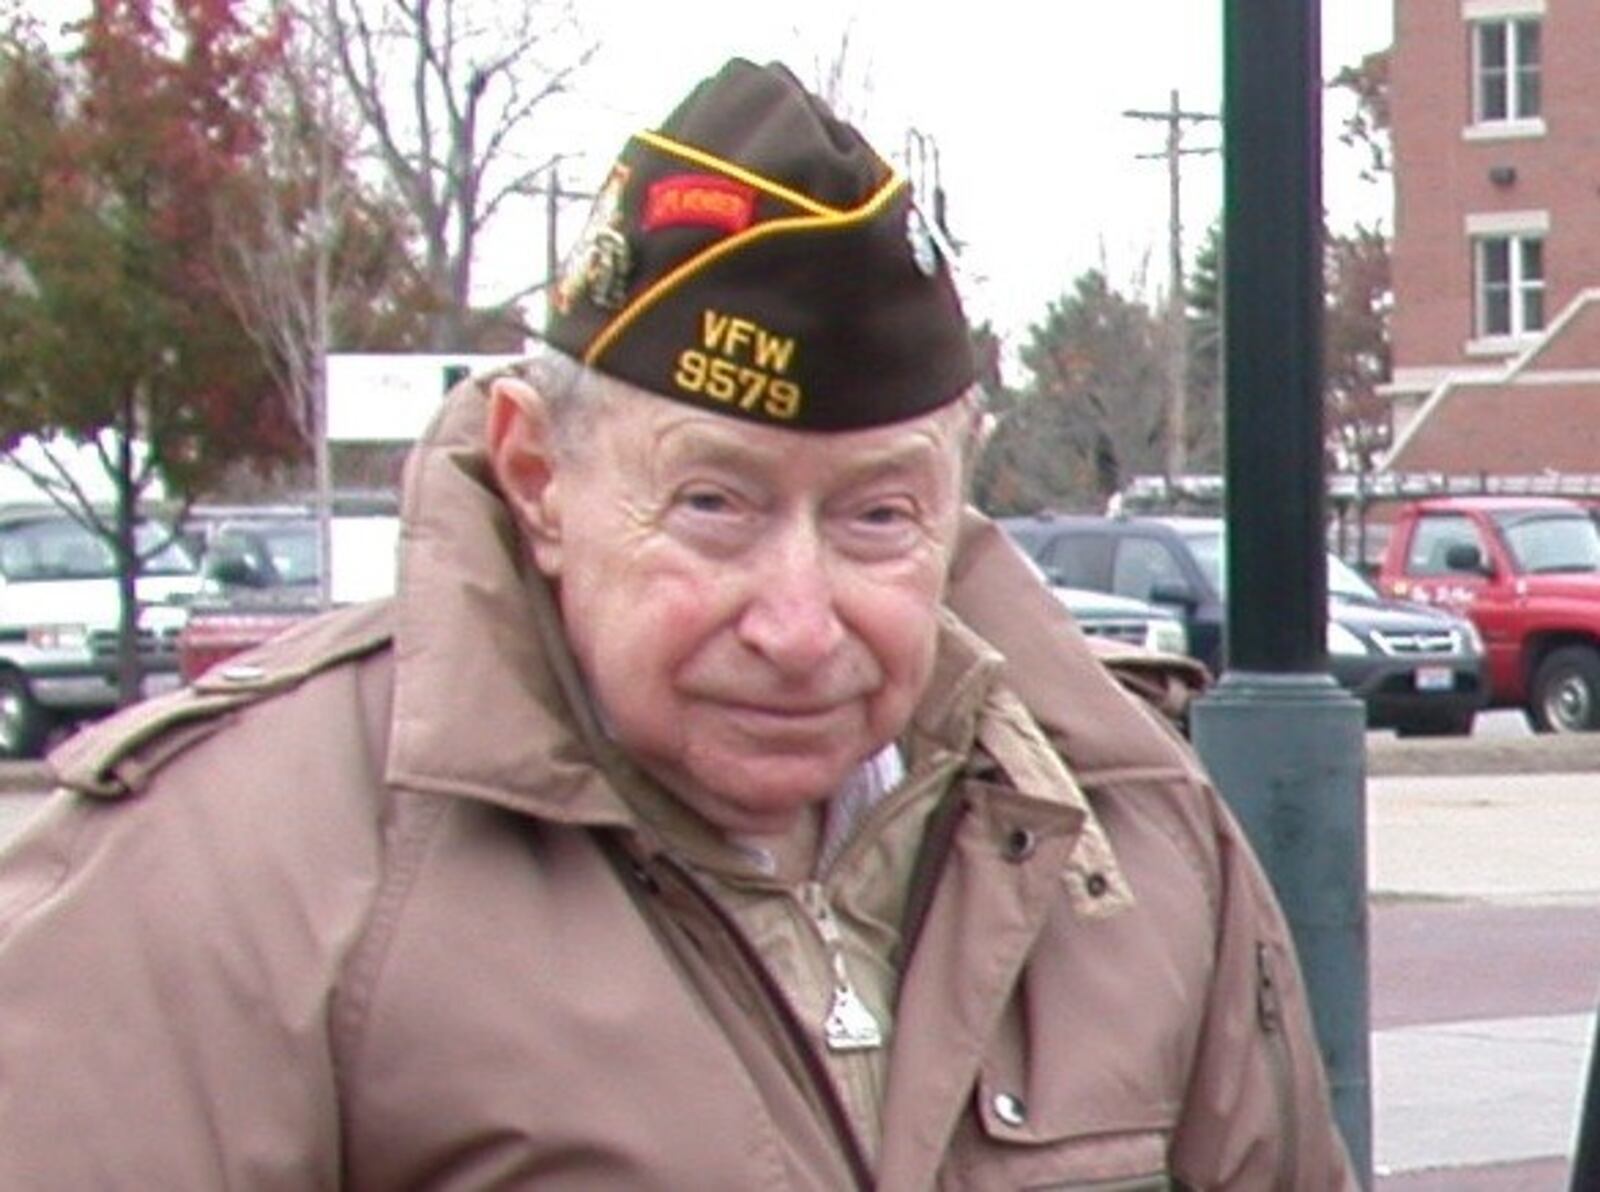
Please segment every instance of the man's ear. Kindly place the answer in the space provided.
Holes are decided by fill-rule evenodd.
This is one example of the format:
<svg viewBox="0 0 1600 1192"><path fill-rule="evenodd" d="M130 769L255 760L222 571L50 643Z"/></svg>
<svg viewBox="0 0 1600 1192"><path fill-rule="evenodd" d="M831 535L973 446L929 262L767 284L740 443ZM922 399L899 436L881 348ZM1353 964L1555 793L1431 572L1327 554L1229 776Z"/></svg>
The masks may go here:
<svg viewBox="0 0 1600 1192"><path fill-rule="evenodd" d="M487 410L486 441L490 466L502 496L515 514L539 569L551 578L559 574L561 537L560 496L554 429L548 406L538 391L524 381L502 376L491 383Z"/></svg>

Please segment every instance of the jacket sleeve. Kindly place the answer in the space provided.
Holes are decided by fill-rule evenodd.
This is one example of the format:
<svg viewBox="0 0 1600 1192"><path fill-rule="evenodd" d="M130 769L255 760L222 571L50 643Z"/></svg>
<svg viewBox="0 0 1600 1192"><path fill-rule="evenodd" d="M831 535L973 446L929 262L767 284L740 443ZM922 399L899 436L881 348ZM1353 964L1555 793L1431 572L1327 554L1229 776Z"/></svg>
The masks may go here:
<svg viewBox="0 0 1600 1192"><path fill-rule="evenodd" d="M1360 1188L1332 1115L1327 1080L1292 939L1271 887L1233 816L1211 789L1206 787L1215 824L1220 878L1216 964L1182 1116L1174 1133L1170 1169L1181 1186L1197 1189L1267 1189L1300 1192L1357 1192Z"/></svg>
<svg viewBox="0 0 1600 1192"><path fill-rule="evenodd" d="M65 792L57 794L0 856L0 1186L12 1192L84 1188L307 1190L338 1186L338 1112L326 1029L327 965L337 950L338 916L317 892L272 879L272 865L253 865L206 811L204 799L187 806L179 791L156 791L111 803ZM278 834L263 826L269 853Z"/></svg>

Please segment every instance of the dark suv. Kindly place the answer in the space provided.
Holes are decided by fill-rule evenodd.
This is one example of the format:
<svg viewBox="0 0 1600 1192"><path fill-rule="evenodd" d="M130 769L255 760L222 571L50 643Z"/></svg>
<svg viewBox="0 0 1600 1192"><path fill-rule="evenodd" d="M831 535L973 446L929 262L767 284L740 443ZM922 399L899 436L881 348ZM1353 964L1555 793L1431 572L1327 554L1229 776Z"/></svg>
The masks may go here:
<svg viewBox="0 0 1600 1192"><path fill-rule="evenodd" d="M316 519L309 516L263 515L224 518L195 528L201 540L202 597L236 599L247 595L260 603L275 595L278 603L316 603L320 566Z"/></svg>
<svg viewBox="0 0 1600 1192"><path fill-rule="evenodd" d="M1369 728L1392 728L1404 735L1452 735L1470 732L1476 711L1487 701L1481 638L1467 620L1418 605L1385 599L1349 566L1330 553L1327 564L1329 595L1327 646L1332 676L1366 704ZM1225 664L1225 526L1220 518L1043 516L1003 519L1003 526L1055 584L1113 592L1177 609L1187 624L1191 654L1219 675Z"/></svg>

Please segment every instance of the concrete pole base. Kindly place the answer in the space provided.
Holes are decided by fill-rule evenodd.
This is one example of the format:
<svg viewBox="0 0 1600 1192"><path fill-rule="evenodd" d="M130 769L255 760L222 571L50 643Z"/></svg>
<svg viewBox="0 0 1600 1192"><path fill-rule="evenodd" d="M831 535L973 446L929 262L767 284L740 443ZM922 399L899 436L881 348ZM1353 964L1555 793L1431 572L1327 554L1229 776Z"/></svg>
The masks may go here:
<svg viewBox="0 0 1600 1192"><path fill-rule="evenodd" d="M1359 1174L1371 1186L1371 1119L1365 781L1365 714L1363 706L1325 673L1229 672L1191 708L1190 720L1193 745L1251 842L1277 894L1294 935L1331 1084L1335 1114Z"/></svg>

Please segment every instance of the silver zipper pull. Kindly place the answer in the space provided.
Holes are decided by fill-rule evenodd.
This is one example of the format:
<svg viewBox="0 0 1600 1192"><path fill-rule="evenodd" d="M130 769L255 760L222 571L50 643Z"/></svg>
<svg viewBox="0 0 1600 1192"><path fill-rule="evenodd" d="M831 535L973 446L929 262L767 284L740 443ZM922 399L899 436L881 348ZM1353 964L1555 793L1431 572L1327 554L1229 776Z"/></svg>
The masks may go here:
<svg viewBox="0 0 1600 1192"><path fill-rule="evenodd" d="M839 1052L877 1049L883 1045L882 1031L874 1016L852 989L844 984L835 988L831 1007L824 1024L825 1040L830 1050Z"/></svg>
<svg viewBox="0 0 1600 1192"><path fill-rule="evenodd" d="M877 1049L883 1045L883 1032L875 1017L853 988L846 967L842 934L820 883L808 882L802 888L802 901L811 915L827 951L834 978L834 988L830 1006L823 1025L824 1040L830 1050L840 1052Z"/></svg>

